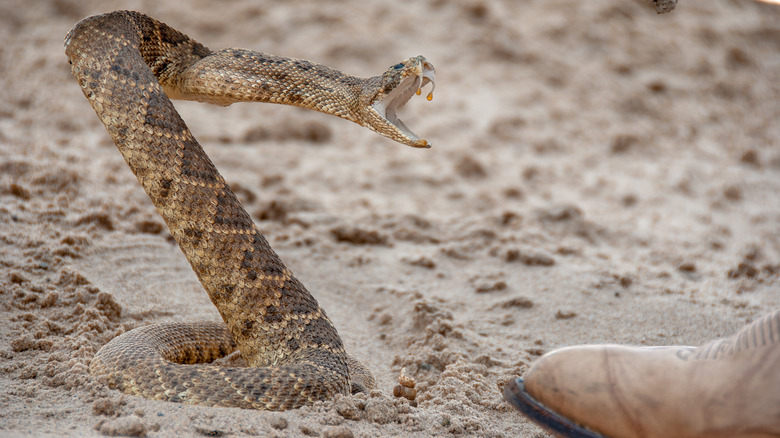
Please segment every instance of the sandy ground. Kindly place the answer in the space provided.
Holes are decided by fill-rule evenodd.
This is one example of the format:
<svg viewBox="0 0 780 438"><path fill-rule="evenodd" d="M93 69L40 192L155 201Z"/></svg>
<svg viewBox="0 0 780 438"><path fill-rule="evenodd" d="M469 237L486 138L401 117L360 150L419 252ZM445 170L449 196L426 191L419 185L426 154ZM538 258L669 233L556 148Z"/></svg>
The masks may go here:
<svg viewBox="0 0 780 438"><path fill-rule="evenodd" d="M683 0L672 14L657 16L648 1L357 1L189 1L5 0L0 5L0 378L0 436L50 435L221 436L545 436L501 400L500 388L547 350L578 343L697 344L728 334L780 303L780 8L748 1ZM238 104L227 109L189 102L176 104L188 124L286 262L327 310L349 350L375 372L382 392L338 399L292 412L272 413L178 405L122 395L95 382L86 371L91 357L109 339L132 328L160 321L219 318L191 269L72 78L62 48L63 35L84 16L122 8L140 10L166 22L212 48L239 47L314 60L362 76L376 75L405 57L423 54L438 67L435 100L414 99L403 111L408 125L435 144L431 150L412 150L339 119L284 106ZM416 407L391 395L402 366L418 383Z"/></svg>

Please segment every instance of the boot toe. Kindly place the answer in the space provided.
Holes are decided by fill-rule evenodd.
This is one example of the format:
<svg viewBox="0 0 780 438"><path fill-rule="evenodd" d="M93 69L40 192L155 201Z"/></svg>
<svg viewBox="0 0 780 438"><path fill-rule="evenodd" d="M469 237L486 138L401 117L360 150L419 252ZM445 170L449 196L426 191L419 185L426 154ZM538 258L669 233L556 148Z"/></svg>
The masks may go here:
<svg viewBox="0 0 780 438"><path fill-rule="evenodd" d="M525 385L523 379L517 378L506 385L503 392L504 398L515 408L536 424L555 436L570 438L605 438L604 436L595 432L589 430L573 422L547 407L528 394L525 389Z"/></svg>

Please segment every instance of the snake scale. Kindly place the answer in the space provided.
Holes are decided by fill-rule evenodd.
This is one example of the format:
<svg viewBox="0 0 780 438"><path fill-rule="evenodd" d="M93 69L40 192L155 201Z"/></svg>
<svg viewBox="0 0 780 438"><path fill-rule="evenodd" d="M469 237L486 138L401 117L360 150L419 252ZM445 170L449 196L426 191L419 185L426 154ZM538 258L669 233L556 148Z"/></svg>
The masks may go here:
<svg viewBox="0 0 780 438"><path fill-rule="evenodd" d="M428 142L414 134L398 118L395 112L434 78L434 67L422 56L411 58L389 68L383 75L364 79L304 60L279 57L242 49L226 49L214 52L175 29L138 12L118 11L81 20L65 37L65 49L74 76L127 163L160 213L225 323L188 322L150 325L127 332L102 347L90 363L90 372L115 389L152 399L195 404L271 410L289 409L375 386L370 371L347 355L337 331L321 307L275 253L178 114L169 98L200 101L221 105L242 101L281 103L317 110L356 122L401 143L415 147L429 147ZM219 367L207 363L238 349L249 367Z"/></svg>

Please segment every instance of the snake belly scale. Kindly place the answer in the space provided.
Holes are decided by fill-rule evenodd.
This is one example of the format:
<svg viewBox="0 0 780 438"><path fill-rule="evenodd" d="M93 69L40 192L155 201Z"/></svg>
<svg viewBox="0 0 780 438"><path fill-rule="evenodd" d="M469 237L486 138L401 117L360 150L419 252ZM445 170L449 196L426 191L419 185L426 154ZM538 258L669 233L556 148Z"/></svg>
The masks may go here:
<svg viewBox="0 0 780 438"><path fill-rule="evenodd" d="M136 12L118 11L81 20L65 37L65 49L74 76L127 163L161 215L225 323L189 322L150 325L123 334L102 347L90 363L90 372L114 388L146 398L196 404L271 410L291 409L342 394L374 387L374 379L367 369L347 355L337 331L317 302L277 256L174 108L169 97L227 105L242 100L281 103L317 110L356 122L397 141L415 147L429 147L429 143L412 132L398 118L395 111L435 77L432 65L422 56L410 58L388 69L385 74L364 80L309 61L279 57L241 49L229 49L213 52L185 35L152 18ZM218 367L206 363L238 349L249 367Z"/></svg>

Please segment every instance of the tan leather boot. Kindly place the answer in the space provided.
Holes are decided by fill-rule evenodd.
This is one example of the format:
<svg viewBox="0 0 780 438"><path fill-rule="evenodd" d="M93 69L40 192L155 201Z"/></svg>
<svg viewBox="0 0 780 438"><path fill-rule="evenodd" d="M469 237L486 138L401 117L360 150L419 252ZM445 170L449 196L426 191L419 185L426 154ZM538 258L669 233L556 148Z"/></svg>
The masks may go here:
<svg viewBox="0 0 780 438"><path fill-rule="evenodd" d="M611 345L595 345L563 348L545 355L534 364L525 375L525 381L518 379L507 385L504 392L505 398L533 420L559 436L572 437L751 437L780 437L780 309L745 327L732 337L714 341L701 347L631 347Z"/></svg>

